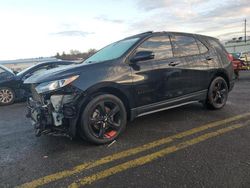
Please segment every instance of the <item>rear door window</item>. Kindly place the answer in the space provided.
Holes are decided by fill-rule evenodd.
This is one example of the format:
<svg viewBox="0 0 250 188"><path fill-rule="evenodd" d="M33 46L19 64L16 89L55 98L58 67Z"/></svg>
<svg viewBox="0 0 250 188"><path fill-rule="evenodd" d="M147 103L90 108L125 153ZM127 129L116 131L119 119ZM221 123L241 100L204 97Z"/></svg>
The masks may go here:
<svg viewBox="0 0 250 188"><path fill-rule="evenodd" d="M189 36L181 35L176 34L171 36L171 40L173 47L174 56L177 57L181 57L194 55L198 55L200 53L199 50L197 43L194 37Z"/></svg>

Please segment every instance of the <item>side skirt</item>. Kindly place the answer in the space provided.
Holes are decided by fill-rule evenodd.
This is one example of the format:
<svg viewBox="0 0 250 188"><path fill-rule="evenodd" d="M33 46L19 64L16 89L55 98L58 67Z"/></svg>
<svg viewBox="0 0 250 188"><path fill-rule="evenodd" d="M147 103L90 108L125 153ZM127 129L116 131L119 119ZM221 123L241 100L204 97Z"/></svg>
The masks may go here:
<svg viewBox="0 0 250 188"><path fill-rule="evenodd" d="M137 117L143 116L149 114L154 113L165 110L189 104L201 101L201 100L205 100L207 96L207 91L209 90L203 90L201 91L179 97L163 101L147 105L131 109L131 120L135 119Z"/></svg>

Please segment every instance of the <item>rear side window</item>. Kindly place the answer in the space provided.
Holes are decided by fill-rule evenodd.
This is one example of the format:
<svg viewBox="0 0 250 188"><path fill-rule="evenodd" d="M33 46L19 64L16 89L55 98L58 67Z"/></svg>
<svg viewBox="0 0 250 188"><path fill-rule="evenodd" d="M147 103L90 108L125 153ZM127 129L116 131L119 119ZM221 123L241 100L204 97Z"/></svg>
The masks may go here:
<svg viewBox="0 0 250 188"><path fill-rule="evenodd" d="M166 59L172 57L173 57L172 49L170 41L169 36L154 36L156 37L152 37L143 42L137 49L136 51L150 51L154 52L155 58L153 59L157 60Z"/></svg>
<svg viewBox="0 0 250 188"><path fill-rule="evenodd" d="M191 36L173 35L172 37L171 35L171 40L173 47L174 56L179 57L194 55L198 55L200 53L195 38L191 37Z"/></svg>
<svg viewBox="0 0 250 188"><path fill-rule="evenodd" d="M220 59L222 63L226 65L230 63L230 60L229 62L227 56L227 52L226 50L219 41L220 40L210 38L209 40L208 38L208 40L210 44L215 50L217 54L217 55Z"/></svg>
<svg viewBox="0 0 250 188"><path fill-rule="evenodd" d="M208 48L201 42L197 39L197 41L196 39L199 50L201 54L208 52Z"/></svg>
<svg viewBox="0 0 250 188"><path fill-rule="evenodd" d="M214 47L218 49L220 49L224 51L225 51L223 46L219 43L219 41L211 39L209 39L209 43Z"/></svg>

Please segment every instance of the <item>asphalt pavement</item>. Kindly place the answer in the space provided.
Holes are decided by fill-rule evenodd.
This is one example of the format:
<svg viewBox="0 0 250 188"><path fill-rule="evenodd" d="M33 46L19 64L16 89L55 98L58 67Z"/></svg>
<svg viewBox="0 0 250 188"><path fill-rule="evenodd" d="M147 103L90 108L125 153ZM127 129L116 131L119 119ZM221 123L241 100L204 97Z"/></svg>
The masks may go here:
<svg viewBox="0 0 250 188"><path fill-rule="evenodd" d="M29 121L25 116L26 111L24 102L8 106L0 107L0 187L97 187L115 187L144 187L179 187L250 187L250 71L241 73L240 80L236 81L234 89L230 94L227 104L223 109L215 111L208 110L198 103L185 106L141 117L129 123L125 132L113 144L98 146L89 144L79 139L71 140L67 138L46 136L35 137L34 130Z"/></svg>

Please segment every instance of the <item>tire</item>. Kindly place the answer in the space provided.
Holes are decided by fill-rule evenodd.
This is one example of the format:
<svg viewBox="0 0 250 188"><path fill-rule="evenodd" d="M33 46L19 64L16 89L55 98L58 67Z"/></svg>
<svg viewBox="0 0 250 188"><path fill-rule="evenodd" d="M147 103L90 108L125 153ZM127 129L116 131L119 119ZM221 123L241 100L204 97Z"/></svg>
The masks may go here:
<svg viewBox="0 0 250 188"><path fill-rule="evenodd" d="M216 77L211 83L209 87L209 89L207 95L207 99L205 103L205 107L206 107L213 110L220 109L224 107L227 101L228 95L228 87L227 83L224 78L220 77Z"/></svg>
<svg viewBox="0 0 250 188"><path fill-rule="evenodd" d="M87 104L82 113L81 118L79 130L80 132L79 134L83 139L95 144L106 144L111 142L117 138L124 130L126 126L127 122L127 115L125 107L122 101L117 97L113 95L109 94L102 94L95 97Z"/></svg>
<svg viewBox="0 0 250 188"><path fill-rule="evenodd" d="M0 104L1 106L5 105L9 105L14 103L15 101L15 93L13 89L6 87L0 87Z"/></svg>

